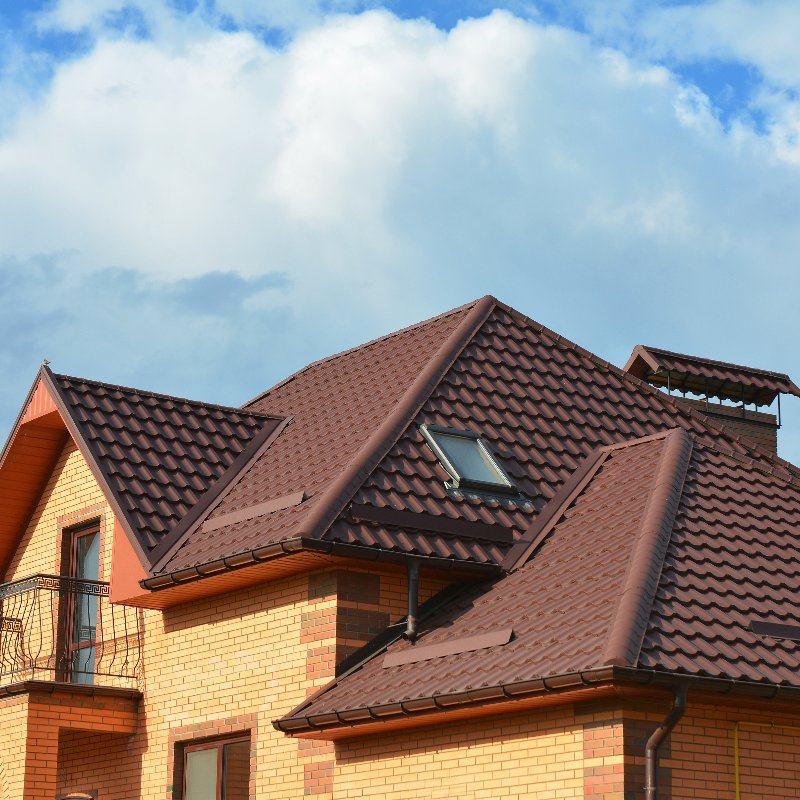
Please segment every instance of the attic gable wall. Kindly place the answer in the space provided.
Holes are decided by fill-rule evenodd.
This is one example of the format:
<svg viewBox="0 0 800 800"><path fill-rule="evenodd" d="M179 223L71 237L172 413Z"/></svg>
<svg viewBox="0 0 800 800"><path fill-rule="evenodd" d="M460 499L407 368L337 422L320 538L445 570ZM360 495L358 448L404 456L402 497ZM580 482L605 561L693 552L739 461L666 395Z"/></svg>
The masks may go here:
<svg viewBox="0 0 800 800"><path fill-rule="evenodd" d="M61 570L61 532L65 527L98 518L101 524L101 553L100 580L108 580L111 573L113 514L86 462L72 439L68 439L59 457L7 570L3 578L5 582L21 579L37 573L58 574Z"/></svg>

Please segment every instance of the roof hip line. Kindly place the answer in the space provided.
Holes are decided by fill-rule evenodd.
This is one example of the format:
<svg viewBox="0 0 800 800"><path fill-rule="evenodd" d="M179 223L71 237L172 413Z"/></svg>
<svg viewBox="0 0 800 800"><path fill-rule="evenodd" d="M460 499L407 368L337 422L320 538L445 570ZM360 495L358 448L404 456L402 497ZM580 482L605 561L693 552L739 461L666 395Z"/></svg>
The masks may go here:
<svg viewBox="0 0 800 800"><path fill-rule="evenodd" d="M328 528L335 520L372 470L381 460L428 398L433 390L487 318L497 303L494 297L487 295L476 302L462 321L443 343L435 355L407 389L392 411L328 488L318 504L308 515L295 535L323 538Z"/></svg>
<svg viewBox="0 0 800 800"><path fill-rule="evenodd" d="M617 606L601 663L605 665L635 666L646 629L661 573L663 561L669 541L680 501L693 446L692 436L682 428L676 428L666 438L658 473L646 505L639 536L632 555L624 587Z"/></svg>

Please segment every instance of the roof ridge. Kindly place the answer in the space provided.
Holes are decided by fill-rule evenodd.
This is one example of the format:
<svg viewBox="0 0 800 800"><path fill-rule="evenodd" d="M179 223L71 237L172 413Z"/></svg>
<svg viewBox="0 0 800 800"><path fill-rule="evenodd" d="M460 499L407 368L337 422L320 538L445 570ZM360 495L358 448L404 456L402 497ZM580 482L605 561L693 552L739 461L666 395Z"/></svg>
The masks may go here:
<svg viewBox="0 0 800 800"><path fill-rule="evenodd" d="M211 409L216 409L250 415L255 417L274 418L282 418L282 415L263 412L250 411L241 407L213 403L147 390L75 376L59 373L55 373L48 369L49 373L54 379L63 378L74 381L79 381L89 384L123 392L134 392L143 396L189 404Z"/></svg>
<svg viewBox="0 0 800 800"><path fill-rule="evenodd" d="M638 537L631 554L624 586L615 610L602 661L602 665L631 666L636 663L646 629L678 508L691 455L693 442L691 435L682 428L675 428L666 439L657 474L648 498Z"/></svg>
<svg viewBox="0 0 800 800"><path fill-rule="evenodd" d="M304 366L295 372L284 378L255 397L242 404L243 409L263 399L271 392L285 385L311 369L321 365L396 337L469 309L490 295L467 303L434 316L380 336L344 350L316 360Z"/></svg>
<svg viewBox="0 0 800 800"><path fill-rule="evenodd" d="M497 306L503 309L516 318L530 324L542 334L549 337L555 344L561 344L588 359L597 366L632 384L637 388L648 392L666 406L679 415L693 420L713 434L721 436L730 441L737 443L747 451L756 455L760 458L788 469L791 473L800 478L800 467L763 448L749 438L732 433L725 427L712 422L701 412L681 403L637 377L591 352L574 342L556 333L540 323L497 299Z"/></svg>
<svg viewBox="0 0 800 800"><path fill-rule="evenodd" d="M325 491L319 502L301 523L301 530L295 535L322 538L355 492L396 441L439 383L444 375L484 323L498 302L494 297L487 295L474 303L465 317L450 334L396 403L394 408Z"/></svg>

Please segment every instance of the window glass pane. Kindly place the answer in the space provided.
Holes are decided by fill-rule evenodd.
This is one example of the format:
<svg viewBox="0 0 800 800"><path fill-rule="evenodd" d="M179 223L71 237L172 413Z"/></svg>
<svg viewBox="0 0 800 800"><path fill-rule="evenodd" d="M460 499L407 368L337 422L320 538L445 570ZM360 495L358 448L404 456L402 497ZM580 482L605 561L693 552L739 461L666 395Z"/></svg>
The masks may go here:
<svg viewBox="0 0 800 800"><path fill-rule="evenodd" d="M476 439L454 436L440 433L436 433L435 438L461 477L467 480L506 485L505 481L486 455Z"/></svg>
<svg viewBox="0 0 800 800"><path fill-rule="evenodd" d="M250 745L249 741L230 743L224 747L224 757L223 800L248 800L249 792Z"/></svg>
<svg viewBox="0 0 800 800"><path fill-rule="evenodd" d="M185 779L186 789L185 800L217 800L217 776L218 749L214 748L186 752L185 769Z"/></svg>

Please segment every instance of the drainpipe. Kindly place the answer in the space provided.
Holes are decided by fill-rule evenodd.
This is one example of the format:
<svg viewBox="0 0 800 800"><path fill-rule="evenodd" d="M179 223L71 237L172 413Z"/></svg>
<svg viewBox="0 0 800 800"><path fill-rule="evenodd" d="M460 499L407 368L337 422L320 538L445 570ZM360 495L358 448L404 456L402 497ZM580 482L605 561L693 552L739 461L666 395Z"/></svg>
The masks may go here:
<svg viewBox="0 0 800 800"><path fill-rule="evenodd" d="M657 776L657 756L659 747L670 734L682 717L686 709L687 699L687 687L684 683L674 687L674 695L672 708L660 725L649 738L646 745L645 758L645 800L657 800L658 795Z"/></svg>
<svg viewBox="0 0 800 800"><path fill-rule="evenodd" d="M417 634L417 620L419 601L419 561L410 561L408 565L408 610L406 628L403 637L412 643L416 640Z"/></svg>

